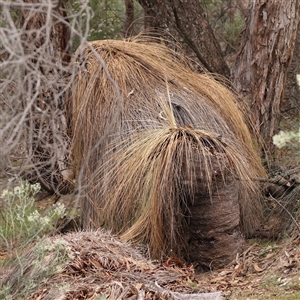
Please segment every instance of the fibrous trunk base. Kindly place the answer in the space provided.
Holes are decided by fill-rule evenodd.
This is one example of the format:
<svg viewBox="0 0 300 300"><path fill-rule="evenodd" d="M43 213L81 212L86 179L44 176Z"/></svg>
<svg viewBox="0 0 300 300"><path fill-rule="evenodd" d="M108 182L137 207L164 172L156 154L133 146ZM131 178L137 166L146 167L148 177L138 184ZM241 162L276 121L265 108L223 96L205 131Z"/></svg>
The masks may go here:
<svg viewBox="0 0 300 300"><path fill-rule="evenodd" d="M189 233L188 240L188 246L189 250L186 258L189 262L194 263L196 268L203 270L216 269L223 267L235 259L237 254L242 252L245 245L245 241L240 228L239 186L234 176L229 170L226 162L226 158L221 162L220 157L211 156L212 176L212 189L210 193L207 188L207 184L201 175L201 162L195 161L195 170L196 172L193 196L188 204L190 212L190 216L188 220Z"/></svg>

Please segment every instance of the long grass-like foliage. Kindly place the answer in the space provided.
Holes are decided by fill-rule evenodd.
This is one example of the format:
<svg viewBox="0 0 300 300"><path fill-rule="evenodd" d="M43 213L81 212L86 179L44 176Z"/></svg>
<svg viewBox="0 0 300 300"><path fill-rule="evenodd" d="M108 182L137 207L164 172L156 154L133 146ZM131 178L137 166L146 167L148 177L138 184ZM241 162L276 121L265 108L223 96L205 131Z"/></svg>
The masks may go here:
<svg viewBox="0 0 300 300"><path fill-rule="evenodd" d="M103 225L122 235L125 239L148 243L150 251L154 256L159 256L159 252L174 250L180 253L180 245L184 245L185 237L185 228L190 207L197 200L194 196L195 189L203 188L203 194L209 197L218 192L217 176L221 177L226 188L226 178L228 174L238 182L237 187L240 192L241 227L245 234L251 234L259 224L261 213L260 199L257 184L250 179L264 174L258 157L253 148L252 139L236 99L231 91L210 75L193 73L188 66L189 62L176 53L166 48L163 44L138 40L130 41L108 41L91 42L92 48L102 57L111 76L120 88L121 94L121 109L109 134L106 129L118 107L115 90L90 47L86 47L82 53L77 53L77 62L81 67L72 91L70 104L72 111L73 154L77 172L83 174L79 181L85 188L83 198L82 216L85 227L98 227ZM95 146L104 134L105 138L99 147ZM84 160L89 152L88 161Z"/></svg>

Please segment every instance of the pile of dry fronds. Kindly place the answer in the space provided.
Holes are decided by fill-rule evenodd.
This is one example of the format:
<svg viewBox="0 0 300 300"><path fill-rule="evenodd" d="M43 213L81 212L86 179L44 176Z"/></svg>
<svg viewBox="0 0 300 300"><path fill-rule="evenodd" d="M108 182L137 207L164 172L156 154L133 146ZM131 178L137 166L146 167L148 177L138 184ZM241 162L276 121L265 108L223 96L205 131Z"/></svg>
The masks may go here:
<svg viewBox="0 0 300 300"><path fill-rule="evenodd" d="M82 217L85 228L104 226L121 235L124 239L147 243L151 254L157 258L163 253L180 255L191 234L206 240L228 236L233 233L237 245L242 241L239 230L240 222L243 234L250 235L260 224L261 208L258 187L251 179L264 174L259 159L252 146L252 140L235 96L223 85L210 75L193 73L188 67L188 61L159 43L135 40L131 41L95 41L75 54L75 62L80 67L71 96L73 151L77 177L78 191L82 193ZM190 223L199 226L205 236L189 232ZM215 244L223 248L233 242L234 238ZM105 63L106 69L99 62L100 56ZM195 218L192 212L198 208Z"/></svg>
<svg viewBox="0 0 300 300"><path fill-rule="evenodd" d="M30 300L45 299L97 299L101 296L105 299L210 299L221 299L221 292L202 293L196 288L197 284L194 277L193 268L176 261L169 261L164 265L155 265L146 259L136 250L129 245L121 242L112 237L109 233L102 231L95 232L80 232L46 239L39 243L24 254L2 283L7 289L7 294L16 299L20 296Z"/></svg>

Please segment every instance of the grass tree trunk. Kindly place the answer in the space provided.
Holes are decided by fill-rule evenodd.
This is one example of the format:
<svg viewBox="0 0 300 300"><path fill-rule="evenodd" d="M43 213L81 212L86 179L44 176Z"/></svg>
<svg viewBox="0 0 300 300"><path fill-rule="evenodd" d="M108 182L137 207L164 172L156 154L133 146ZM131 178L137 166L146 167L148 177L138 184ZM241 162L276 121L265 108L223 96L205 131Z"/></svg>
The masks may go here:
<svg viewBox="0 0 300 300"><path fill-rule="evenodd" d="M42 187L50 192L62 192L66 187L65 180L68 176L68 169L66 160L68 145L67 126L65 116L63 110L64 88L64 84L63 80L65 69L70 60L70 34L67 24L67 15L62 3L45 5L44 1L36 0L23 0L26 5L21 10L21 25L23 28L22 38L24 51L28 58L28 63L25 70L24 83L24 107L28 107L30 112L27 120L28 130L28 135L26 139L27 147L32 164L29 180L41 182ZM32 104L29 104L29 99L33 99Z"/></svg>
<svg viewBox="0 0 300 300"><path fill-rule="evenodd" d="M217 73L229 77L230 72L228 67L223 58L222 51L206 18L205 13L197 0L186 1L172 0L160 1L162 0L139 0L139 2L144 9L145 13L145 27L160 29L164 30L170 34L167 38L174 37L177 42L181 43L184 50L188 55L198 60L202 67L210 72Z"/></svg>
<svg viewBox="0 0 300 300"><path fill-rule="evenodd" d="M243 37L242 46L237 58L234 75L234 82L240 92L246 96L252 112L255 124L265 143L267 153L273 153L274 147L272 143L272 138L277 131L280 120L280 107L283 97L284 86L286 81L287 71L292 58L300 15L299 1L289 0L285 1L269 0L260 0L252 2L249 15Z"/></svg>
<svg viewBox="0 0 300 300"><path fill-rule="evenodd" d="M190 213L188 220L188 228L187 232L189 253L186 257L188 261L192 261L197 269L206 271L223 267L230 262L235 259L237 253L241 253L245 246L245 241L240 229L241 221L241 215L239 203L239 183L230 170L230 166L225 154L215 150L211 158L211 164L212 188L211 193L207 187L208 178L202 175L205 168L203 161L199 160L196 153L192 154L190 163L194 164L195 174L194 178L189 178L187 171L185 174L185 182L193 182L194 189L192 197L188 201L188 205Z"/></svg>

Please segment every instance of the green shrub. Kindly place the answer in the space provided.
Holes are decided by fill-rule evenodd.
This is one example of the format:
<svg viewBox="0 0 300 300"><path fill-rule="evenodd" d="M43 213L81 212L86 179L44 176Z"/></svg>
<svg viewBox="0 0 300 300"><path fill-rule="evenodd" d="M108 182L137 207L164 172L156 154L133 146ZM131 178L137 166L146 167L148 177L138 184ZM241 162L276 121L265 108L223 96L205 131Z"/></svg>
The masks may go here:
<svg viewBox="0 0 300 300"><path fill-rule="evenodd" d="M300 127L298 131L281 131L273 137L273 142L276 147L281 148L289 144L300 143Z"/></svg>
<svg viewBox="0 0 300 300"><path fill-rule="evenodd" d="M40 191L40 184L30 184L27 182L21 181L19 186L10 191L4 189L0 197L2 207L0 217L0 246L2 249L7 251L21 246L25 246L36 238L43 235L51 230L53 230L58 219L59 219L65 215L65 206L59 203L55 205L45 213L42 214L35 206L35 200L34 196Z"/></svg>

